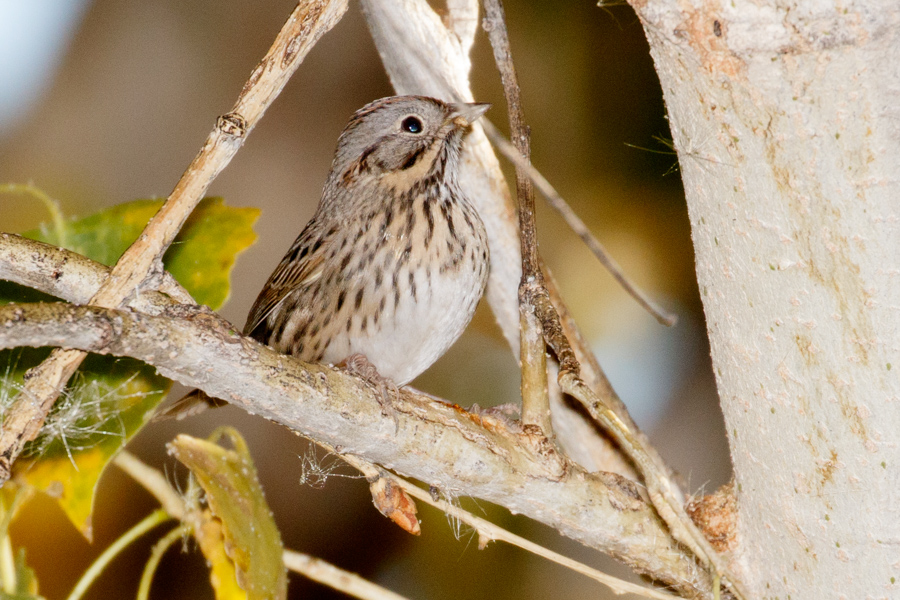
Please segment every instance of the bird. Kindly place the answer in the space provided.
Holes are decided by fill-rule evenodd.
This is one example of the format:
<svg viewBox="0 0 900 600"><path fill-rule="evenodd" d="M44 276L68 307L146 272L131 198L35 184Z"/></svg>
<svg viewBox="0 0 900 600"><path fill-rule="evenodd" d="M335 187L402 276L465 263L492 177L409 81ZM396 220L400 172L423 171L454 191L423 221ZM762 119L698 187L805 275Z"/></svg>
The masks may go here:
<svg viewBox="0 0 900 600"><path fill-rule="evenodd" d="M470 127L491 105L483 103L451 103L425 96L396 96L378 99L355 112L340 135L331 167L316 211L267 280L250 311L242 333L278 351L306 362L341 366L379 385L404 386L432 365L458 339L470 321L486 286L490 263L487 232L477 210L458 184L463 139ZM183 406L172 406L177 415L194 412Z"/></svg>

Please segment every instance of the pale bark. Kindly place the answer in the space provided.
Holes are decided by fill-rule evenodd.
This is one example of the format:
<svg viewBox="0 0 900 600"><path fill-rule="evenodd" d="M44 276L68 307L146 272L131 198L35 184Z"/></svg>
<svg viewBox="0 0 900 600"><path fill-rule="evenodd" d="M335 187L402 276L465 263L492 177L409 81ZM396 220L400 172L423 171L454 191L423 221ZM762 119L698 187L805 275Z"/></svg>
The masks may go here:
<svg viewBox="0 0 900 600"><path fill-rule="evenodd" d="M384 415L375 390L359 379L323 365L306 365L236 333L229 324L202 307L169 306L158 315L69 304L30 304L0 306L0 349L28 346L58 345L96 353L135 357L156 367L165 376L204 391L336 448L338 452L356 455L432 485L452 497L462 495L488 500L556 528L559 532L620 559L638 570L666 583L688 597L711 598L708 574L675 542L636 484L616 474L586 472L557 452L545 437L489 416L474 416L451 405L405 389L392 402L392 414Z"/></svg>
<svg viewBox="0 0 900 600"><path fill-rule="evenodd" d="M899 526L897 492L900 475L900 239L900 4L888 1L819 2L795 0L772 3L684 0L632 1L644 25L662 84L684 181L715 370L732 451L738 502L737 555L753 598L887 598L900 596Z"/></svg>

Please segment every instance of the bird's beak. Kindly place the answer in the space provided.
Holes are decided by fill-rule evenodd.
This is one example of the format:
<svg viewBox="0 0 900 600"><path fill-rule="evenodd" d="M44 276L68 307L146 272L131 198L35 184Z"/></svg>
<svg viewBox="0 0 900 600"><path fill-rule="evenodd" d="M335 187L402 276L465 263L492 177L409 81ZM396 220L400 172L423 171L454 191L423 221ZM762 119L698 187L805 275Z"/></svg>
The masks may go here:
<svg viewBox="0 0 900 600"><path fill-rule="evenodd" d="M479 118L491 107L491 103L456 103L450 104L451 112L448 118L448 122L453 122L461 128L466 128Z"/></svg>

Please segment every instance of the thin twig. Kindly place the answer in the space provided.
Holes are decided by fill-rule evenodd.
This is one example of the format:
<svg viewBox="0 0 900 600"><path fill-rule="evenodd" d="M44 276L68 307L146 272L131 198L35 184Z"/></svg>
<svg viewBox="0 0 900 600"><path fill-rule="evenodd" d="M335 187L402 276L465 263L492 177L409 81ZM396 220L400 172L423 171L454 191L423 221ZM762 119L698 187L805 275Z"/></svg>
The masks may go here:
<svg viewBox="0 0 900 600"><path fill-rule="evenodd" d="M167 550L176 542L187 534L189 530L185 525L173 529L169 532L154 545L150 557L145 565L139 585L136 600L148 600L154 576L158 566Z"/></svg>
<svg viewBox="0 0 900 600"><path fill-rule="evenodd" d="M520 294L521 311L520 316L520 348L522 405L521 420L524 425L537 425L545 436L553 437L549 397L546 347L541 330L541 324L535 315L526 294Z"/></svg>
<svg viewBox="0 0 900 600"><path fill-rule="evenodd" d="M519 285L519 298L522 386L522 422L527 425L538 425L547 437L552 437L552 433L546 364L544 359L545 347L540 329L541 325L535 316L532 301L534 290L544 286L537 250L533 186L527 171L516 164L516 181L522 264L522 273ZM511 53L501 0L484 0L485 15L482 26L488 34L506 96L512 140L525 165L530 162L530 131L525 124L518 83Z"/></svg>
<svg viewBox="0 0 900 600"><path fill-rule="evenodd" d="M318 39L338 22L347 9L347 0L305 0L300 2L286 22L269 51L250 76L231 111L218 119L215 127L161 209L151 220L139 238L122 256L99 291L92 297L90 304L114 309L143 287L158 288L162 282L162 257L213 180L228 164L259 120ZM12 466L25 444L37 435L59 394L86 355L80 351L57 349L41 364L28 372L23 389L0 428L0 486L9 479Z"/></svg>
<svg viewBox="0 0 900 600"><path fill-rule="evenodd" d="M286 567L291 570L348 595L363 600L406 600L405 597L371 582L356 574L345 570L323 560L309 555L289 550L285 550L283 554L283 561Z"/></svg>
<svg viewBox="0 0 900 600"><path fill-rule="evenodd" d="M185 512L185 504L184 499L169 483L164 474L157 469L151 467L126 450L121 450L112 461L148 491L157 499L164 510L174 518L183 520Z"/></svg>
<svg viewBox="0 0 900 600"><path fill-rule="evenodd" d="M120 552L142 535L158 525L173 518L165 510L159 509L149 515L122 535L99 556L79 580L66 600L79 600L100 574Z"/></svg>
<svg viewBox="0 0 900 600"><path fill-rule="evenodd" d="M666 326L673 326L677 321L677 315L667 311L654 302L648 295L629 280L621 268L598 239L593 235L588 227L544 176L528 161L522 158L513 144L508 141L489 120L482 118L480 122L487 136L499 151L518 168L525 170L530 178L545 198L550 206L558 212L569 226L582 240L598 260L628 294L660 323Z"/></svg>
<svg viewBox="0 0 900 600"><path fill-rule="evenodd" d="M650 588L630 583L604 573L546 548L517 535L444 500L435 500L430 494L406 480L357 457L349 454L339 454L327 445L319 444L328 451L340 457L363 474L368 479L375 477L386 477L410 495L425 503L430 505L473 528L483 541L504 541L597 581L607 586L616 594L631 593L646 597L662 600L671 600L677 596Z"/></svg>
<svg viewBox="0 0 900 600"><path fill-rule="evenodd" d="M42 203L50 214L52 225L59 244L63 246L68 245L66 235L65 219L59 206L58 202L43 190L32 184L24 184L9 183L0 185L0 193L9 194L19 194L33 197Z"/></svg>

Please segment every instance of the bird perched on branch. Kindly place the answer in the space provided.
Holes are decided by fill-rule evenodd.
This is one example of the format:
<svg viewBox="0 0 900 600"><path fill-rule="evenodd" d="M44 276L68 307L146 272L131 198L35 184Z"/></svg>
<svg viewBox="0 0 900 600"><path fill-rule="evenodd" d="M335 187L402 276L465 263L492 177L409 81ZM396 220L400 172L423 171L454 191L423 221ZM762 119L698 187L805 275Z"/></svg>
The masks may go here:
<svg viewBox="0 0 900 600"><path fill-rule="evenodd" d="M462 139L470 125L486 111L489 104L452 104L421 95L381 98L357 111L342 132L318 208L266 283L251 310L243 333L299 360L347 366L353 373L403 386L425 370L457 340L472 317L487 280L489 261L487 234L478 213L457 184ZM190 414L196 393L173 405L165 414Z"/></svg>

